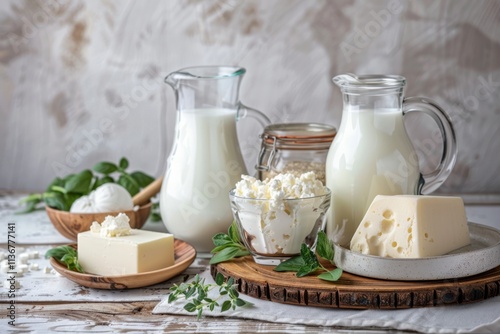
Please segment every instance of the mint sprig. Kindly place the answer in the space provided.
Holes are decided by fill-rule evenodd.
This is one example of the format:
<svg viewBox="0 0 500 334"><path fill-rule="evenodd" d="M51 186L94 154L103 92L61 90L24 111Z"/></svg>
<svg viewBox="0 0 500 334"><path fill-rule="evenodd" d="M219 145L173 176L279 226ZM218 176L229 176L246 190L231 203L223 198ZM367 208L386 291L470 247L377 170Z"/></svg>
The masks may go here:
<svg viewBox="0 0 500 334"><path fill-rule="evenodd" d="M227 261L233 258L249 255L250 253L243 244L240 239L236 224L234 221L229 228L227 234L221 233L214 235L212 239L215 246L217 246L210 252L215 255L210 259L210 264L215 264Z"/></svg>
<svg viewBox="0 0 500 334"><path fill-rule="evenodd" d="M296 272L296 277L302 277L320 270L324 271L324 273L319 274L318 278L328 281L337 281L341 276L343 272L341 268L336 268L330 271L322 265L312 250L308 248L306 244L302 243L300 255L289 259L279 264L279 265L273 269L278 272ZM316 249L317 254L322 258L329 261L335 266L334 257L334 247L332 242L328 238L324 232L319 231Z"/></svg>

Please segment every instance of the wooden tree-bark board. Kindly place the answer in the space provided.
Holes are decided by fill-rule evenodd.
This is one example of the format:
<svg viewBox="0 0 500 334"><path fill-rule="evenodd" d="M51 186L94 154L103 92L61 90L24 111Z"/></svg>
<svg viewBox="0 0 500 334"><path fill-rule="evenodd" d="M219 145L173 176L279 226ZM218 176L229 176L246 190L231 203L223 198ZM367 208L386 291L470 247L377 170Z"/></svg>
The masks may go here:
<svg viewBox="0 0 500 334"><path fill-rule="evenodd" d="M288 304L333 308L373 309L398 309L472 303L500 295L500 266L485 273L465 278L434 281L395 281L374 279L358 276L344 272L341 278L336 282L328 282L320 280L314 275L298 278L291 272L277 272L273 271L274 266L266 266L257 264L248 256L211 266L211 273L213 277L220 273L226 278L233 277L238 285L239 292L259 299Z"/></svg>

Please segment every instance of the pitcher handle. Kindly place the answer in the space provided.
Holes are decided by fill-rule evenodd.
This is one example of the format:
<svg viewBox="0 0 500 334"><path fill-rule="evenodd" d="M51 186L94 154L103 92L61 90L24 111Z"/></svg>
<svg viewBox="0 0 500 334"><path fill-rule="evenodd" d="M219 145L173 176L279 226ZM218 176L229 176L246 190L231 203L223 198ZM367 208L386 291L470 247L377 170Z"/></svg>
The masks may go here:
<svg viewBox="0 0 500 334"><path fill-rule="evenodd" d="M236 117L236 121L238 121L247 117L249 117L254 118L263 128L271 123L270 119L263 113L262 112L252 108L248 107L241 103L239 103L237 112Z"/></svg>
<svg viewBox="0 0 500 334"><path fill-rule="evenodd" d="M457 155L457 148L455 132L449 115L434 102L431 99L419 97L410 97L403 100L403 115L416 111L423 112L431 117L437 124L443 139L443 148L441 158L437 167L432 171L422 175L424 183L419 188L417 194L427 194L431 193L440 187L450 174L456 161Z"/></svg>

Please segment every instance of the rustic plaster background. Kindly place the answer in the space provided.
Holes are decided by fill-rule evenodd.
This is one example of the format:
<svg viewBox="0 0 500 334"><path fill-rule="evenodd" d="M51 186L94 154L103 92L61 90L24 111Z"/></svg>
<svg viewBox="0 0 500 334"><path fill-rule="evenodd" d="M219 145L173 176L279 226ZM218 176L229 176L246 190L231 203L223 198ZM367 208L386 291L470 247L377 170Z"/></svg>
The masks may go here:
<svg viewBox="0 0 500 334"><path fill-rule="evenodd" d="M245 103L263 111L275 122L304 121L324 122L339 126L341 113L340 93L330 80L334 75L347 72L401 74L408 78L407 96L422 95L435 99L450 113L456 128L459 150L458 161L452 174L440 192L500 194L500 1L490 0L468 1L388 1L208 0L149 1L73 0L13 0L0 2L0 189L42 190L54 176L89 167L101 160L117 161L121 156L128 156L133 167L157 176L162 175L173 138L175 112L174 95L162 79L169 73L185 66L222 64L239 65L248 69L240 93ZM413 128L410 132L422 146L423 165L431 166L438 150L424 149L434 129L425 119L409 119ZM253 165L259 143L257 126L249 121L239 125L241 143L249 165Z"/></svg>

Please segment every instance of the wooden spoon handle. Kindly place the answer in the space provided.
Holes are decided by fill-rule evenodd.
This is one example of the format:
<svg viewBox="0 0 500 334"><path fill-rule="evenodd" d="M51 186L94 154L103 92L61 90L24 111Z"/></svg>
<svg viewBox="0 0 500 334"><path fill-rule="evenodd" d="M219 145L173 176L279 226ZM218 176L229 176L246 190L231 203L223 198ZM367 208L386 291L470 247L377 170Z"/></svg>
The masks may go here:
<svg viewBox="0 0 500 334"><path fill-rule="evenodd" d="M152 197L158 193L160 191L163 179L163 176L161 176L146 187L144 188L132 198L134 206L137 205L142 205L147 203L150 199Z"/></svg>

